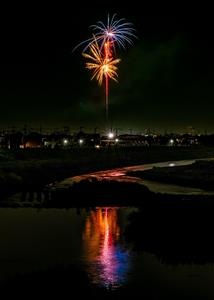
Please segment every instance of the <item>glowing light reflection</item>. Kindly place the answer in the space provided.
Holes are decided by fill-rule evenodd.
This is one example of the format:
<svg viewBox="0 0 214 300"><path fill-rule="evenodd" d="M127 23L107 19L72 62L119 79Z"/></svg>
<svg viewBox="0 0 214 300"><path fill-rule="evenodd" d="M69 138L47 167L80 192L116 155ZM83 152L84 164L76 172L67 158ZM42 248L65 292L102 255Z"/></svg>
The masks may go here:
<svg viewBox="0 0 214 300"><path fill-rule="evenodd" d="M113 289L119 286L126 281L126 277L129 266L129 253L122 246L120 238L120 228L118 222L118 212L116 208L99 208L95 211L91 211L89 216L87 217L83 237L84 251L85 259L88 265L88 272L92 280L92 282L106 287L107 288Z"/></svg>

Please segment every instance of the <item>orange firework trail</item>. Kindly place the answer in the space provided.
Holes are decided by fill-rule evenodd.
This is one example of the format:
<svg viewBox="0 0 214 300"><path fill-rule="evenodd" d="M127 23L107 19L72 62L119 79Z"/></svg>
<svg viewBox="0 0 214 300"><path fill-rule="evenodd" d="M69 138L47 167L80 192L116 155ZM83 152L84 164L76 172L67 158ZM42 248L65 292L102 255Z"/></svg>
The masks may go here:
<svg viewBox="0 0 214 300"><path fill-rule="evenodd" d="M116 65L120 62L119 58L115 59L109 55L109 50L107 42L105 44L105 51L104 56L102 53L96 40L96 38L94 42L94 43L89 46L89 54L87 53L83 53L84 57L90 60L91 61L86 63L86 68L93 71L92 79L96 78L99 84L100 85L101 85L105 77L106 91L106 117L108 120L108 82L109 78L117 82L117 76L118 78L117 69L118 69Z"/></svg>
<svg viewBox="0 0 214 300"><path fill-rule="evenodd" d="M105 104L106 112L106 119L108 122L108 113L109 97L109 82L108 84L109 77L107 72L106 77L106 90L105 88L106 94ZM105 43L105 58L108 63L109 59L109 55L110 57L109 53L110 54L109 52L110 50L109 46L110 44L108 40Z"/></svg>

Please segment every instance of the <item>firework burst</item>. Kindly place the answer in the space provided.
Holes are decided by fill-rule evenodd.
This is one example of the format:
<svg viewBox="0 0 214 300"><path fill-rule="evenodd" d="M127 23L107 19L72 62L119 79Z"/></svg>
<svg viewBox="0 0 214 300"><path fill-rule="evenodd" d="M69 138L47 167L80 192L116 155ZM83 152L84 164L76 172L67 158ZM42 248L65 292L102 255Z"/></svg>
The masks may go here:
<svg viewBox="0 0 214 300"><path fill-rule="evenodd" d="M115 48L115 44L116 44L124 49L125 49L126 44L128 44L132 45L133 43L133 38L137 40L137 36L133 33L135 33L135 30L132 23L128 22L123 18L117 20L116 18L116 14L114 14L111 19L109 15L108 14L107 20L107 24L102 23L104 22L99 21L94 25L89 26L91 27L94 33L92 38L86 40L78 44L73 50L74 51L78 48L82 46L84 47L83 52L84 52L94 43L95 39L101 46L101 50L106 42L108 42L112 43L110 44Z"/></svg>
<svg viewBox="0 0 214 300"><path fill-rule="evenodd" d="M116 20L116 15L115 13L111 19L109 15L108 14L107 23L108 24L104 24L104 23L100 21L95 25L91 25L92 30L93 28L95 39L99 42L101 42L101 49L105 44L106 42L110 43L114 48L116 44L124 49L127 43L131 45L133 44L132 40L133 38L137 38L135 34L134 35L135 30L133 27L132 23L128 22L123 18L118 20Z"/></svg>
<svg viewBox="0 0 214 300"><path fill-rule="evenodd" d="M118 69L116 65L122 60L118 59L114 59L113 57L109 58L109 56L107 59L106 55L103 56L98 45L96 39L94 43L90 45L89 50L89 54L87 53L83 53L84 57L90 60L91 61L86 63L86 68L93 71L92 79L96 78L100 86L102 83L104 78L108 78L108 77L117 82L117 76L118 78L117 69Z"/></svg>
<svg viewBox="0 0 214 300"><path fill-rule="evenodd" d="M116 54L116 46L125 49L127 43L128 44L133 45L132 39L137 37L134 35L135 30L133 27L132 23L127 22L124 18L120 19L116 19L116 14L114 14L111 19L109 15L108 15L106 24L100 21L95 25L89 26L93 29L93 34L92 38L86 40L77 45L73 50L73 51L82 45L84 47L83 52L84 57L90 61L86 63L86 68L93 71L92 79L96 78L100 86L105 78L105 89L106 95L105 99L106 115L106 120L108 121L109 82L109 78L117 82L117 76L118 78L117 69L118 69L116 65L120 62L120 58L113 58Z"/></svg>

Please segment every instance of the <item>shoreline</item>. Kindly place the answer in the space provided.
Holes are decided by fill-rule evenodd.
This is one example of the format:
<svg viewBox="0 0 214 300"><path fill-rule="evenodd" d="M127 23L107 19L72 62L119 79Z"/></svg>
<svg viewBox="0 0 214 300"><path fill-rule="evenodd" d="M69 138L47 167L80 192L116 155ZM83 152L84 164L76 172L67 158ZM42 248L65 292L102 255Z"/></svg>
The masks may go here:
<svg viewBox="0 0 214 300"><path fill-rule="evenodd" d="M157 211L160 210L173 211L177 208L191 208L194 210L203 208L209 211L211 207L214 208L213 195L193 195L171 194L151 192L147 187L139 184L129 183L131 184L105 181L98 183L93 183L86 181L74 185L71 189L60 190L53 192L26 192L18 193L0 202L0 208L38 208L43 209L55 208L59 209L82 208L105 207L136 207L148 210L153 210Z"/></svg>
<svg viewBox="0 0 214 300"><path fill-rule="evenodd" d="M204 159L199 161L197 161L190 165L183 166L163 167L164 168L155 167L150 170L129 172L128 174L131 176L136 176L142 179L149 180L153 182L157 181L161 183L174 184L182 186L202 189L205 191L214 191L214 160L208 160Z"/></svg>
<svg viewBox="0 0 214 300"><path fill-rule="evenodd" d="M132 166L141 164L158 162L189 159L197 159L205 157L214 157L214 148L194 147L189 148L183 147L179 147L175 148L154 146L149 148L141 147L102 149L97 150L93 149L80 149L53 151L40 151L40 149L34 149L27 151L19 151L11 154L11 158L3 161L1 157L0 180L0 190L1 202L7 197L17 193L24 193L43 192L45 187L50 184L58 182L70 177L98 171L122 167Z"/></svg>

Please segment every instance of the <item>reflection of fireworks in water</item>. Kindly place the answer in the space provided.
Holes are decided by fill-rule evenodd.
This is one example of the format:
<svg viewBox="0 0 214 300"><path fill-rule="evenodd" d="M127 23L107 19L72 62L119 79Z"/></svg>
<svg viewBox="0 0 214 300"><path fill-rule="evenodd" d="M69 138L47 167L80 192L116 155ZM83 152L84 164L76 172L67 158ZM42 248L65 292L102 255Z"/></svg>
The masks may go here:
<svg viewBox="0 0 214 300"><path fill-rule="evenodd" d="M117 243L120 237L120 229L118 224L117 213L116 208L110 209L107 208L103 209L100 208L95 211L91 212L86 221L85 230L83 234L83 237L85 249L85 257L89 265L89 272L92 278L92 282L109 287L114 288L122 283L125 279L128 267L128 253L123 250Z"/></svg>
<svg viewBox="0 0 214 300"><path fill-rule="evenodd" d="M88 58L94 61L96 63L87 63L85 67L94 71L92 78L96 77L100 85L103 80L103 76L105 76L105 87L106 93L105 98L106 118L108 121L109 83L109 78L110 78L116 81L117 74L116 71L117 69L115 65L121 60L117 59L113 59L112 48L114 49L114 53L116 53L115 44L124 49L126 44L133 44L132 39L137 37L134 35L135 30L131 22L127 22L124 18L116 20L116 15L115 13L111 19L108 14L107 22L106 26L103 22L99 21L96 25L92 25L91 28L93 29L94 33L93 37L82 42L75 47L74 50L82 45L86 45L83 50L84 57ZM85 52L88 48L92 55L86 54Z"/></svg>

